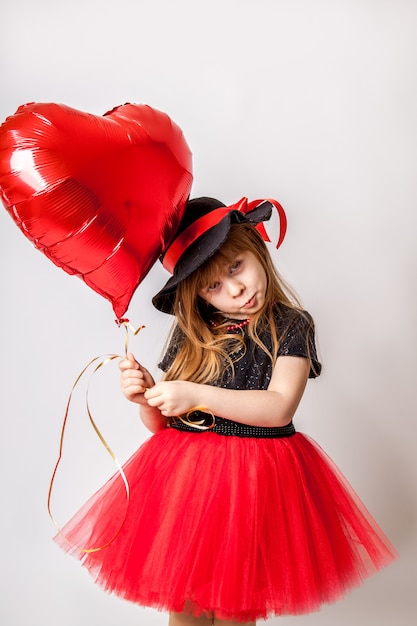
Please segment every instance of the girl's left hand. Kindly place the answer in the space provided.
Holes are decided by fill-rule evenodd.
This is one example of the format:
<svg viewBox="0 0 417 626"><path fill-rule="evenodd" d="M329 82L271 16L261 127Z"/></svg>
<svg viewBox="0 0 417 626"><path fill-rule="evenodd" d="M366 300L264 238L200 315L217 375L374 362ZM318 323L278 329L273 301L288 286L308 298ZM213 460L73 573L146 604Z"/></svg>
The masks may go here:
<svg viewBox="0 0 417 626"><path fill-rule="evenodd" d="M198 395L199 397L199 384L187 381L176 381L162 381L157 383L150 389L145 392L144 396L147 401L149 406L158 408L164 417L171 417L183 415L191 410L199 404Z"/></svg>

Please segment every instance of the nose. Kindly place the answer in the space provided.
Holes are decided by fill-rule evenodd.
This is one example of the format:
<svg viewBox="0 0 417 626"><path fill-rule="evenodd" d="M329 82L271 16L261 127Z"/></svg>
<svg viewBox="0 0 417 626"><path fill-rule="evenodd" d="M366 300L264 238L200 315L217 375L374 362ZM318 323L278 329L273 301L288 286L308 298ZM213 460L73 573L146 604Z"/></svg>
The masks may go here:
<svg viewBox="0 0 417 626"><path fill-rule="evenodd" d="M239 280L238 279L233 277L229 277L228 282L228 289L229 295L233 297L237 297L239 296L244 292L245 288L244 284Z"/></svg>

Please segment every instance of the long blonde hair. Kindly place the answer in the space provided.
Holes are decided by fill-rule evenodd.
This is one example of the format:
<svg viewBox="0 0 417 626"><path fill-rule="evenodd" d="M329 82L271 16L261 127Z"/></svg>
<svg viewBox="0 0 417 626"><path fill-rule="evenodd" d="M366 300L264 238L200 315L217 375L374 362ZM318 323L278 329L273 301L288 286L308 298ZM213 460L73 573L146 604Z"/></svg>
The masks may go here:
<svg viewBox="0 0 417 626"><path fill-rule="evenodd" d="M242 334L228 332L230 321L221 321L214 327L210 325L210 320L216 319L216 312L198 294L202 288L212 283L224 266L233 262L240 253L250 250L262 265L267 278L266 296L264 305L260 311L252 317L248 325L249 336L269 355L273 364L275 363L280 343L274 319L273 304L280 303L302 312L300 303L294 292L285 282L275 268L267 248L261 236L254 226L249 224L232 224L228 238L218 252L179 284L177 288L174 309L176 320L171 336L180 331L181 340L173 361L165 375L166 380L187 380L199 383L210 383L219 378L227 366L233 367L236 360L242 356L241 347L245 345ZM270 330L272 338L272 354L260 339L260 333L267 328Z"/></svg>

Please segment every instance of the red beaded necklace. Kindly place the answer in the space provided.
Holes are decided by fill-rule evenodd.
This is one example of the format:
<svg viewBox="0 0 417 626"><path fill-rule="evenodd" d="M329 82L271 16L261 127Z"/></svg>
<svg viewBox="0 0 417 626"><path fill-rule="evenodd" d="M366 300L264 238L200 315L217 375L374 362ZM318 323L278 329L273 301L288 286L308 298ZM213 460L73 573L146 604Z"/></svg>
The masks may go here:
<svg viewBox="0 0 417 626"><path fill-rule="evenodd" d="M228 326L224 329L226 332L242 328L249 324L250 320L250 318L245 319L240 322L229 326ZM219 324L218 324L211 319L210 321L210 325L215 328L221 325Z"/></svg>

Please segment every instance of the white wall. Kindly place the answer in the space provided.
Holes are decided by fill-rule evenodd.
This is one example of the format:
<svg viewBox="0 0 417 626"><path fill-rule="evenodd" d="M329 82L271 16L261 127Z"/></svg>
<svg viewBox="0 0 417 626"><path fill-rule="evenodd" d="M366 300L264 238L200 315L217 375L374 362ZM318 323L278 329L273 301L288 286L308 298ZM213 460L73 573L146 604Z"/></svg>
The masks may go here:
<svg viewBox="0 0 417 626"><path fill-rule="evenodd" d="M416 520L416 237L417 4L412 0L215 0L204 2L188 0L71 0L4 0L1 9L1 120L26 101L59 102L97 114L128 101L148 104L167 112L182 128L194 154L194 195L213 195L231 203L242 197L275 196L287 209L290 229L284 246L274 257L282 273L296 288L316 320L325 373L309 385L296 425L319 441L339 465L400 552L401 559L339 603L310 616L269 620L270 624L337 626L412 626L416 618L415 565L417 553ZM1 517L0 622L6 626L164 625L167 616L133 606L100 591L76 562L62 554L50 540L55 531L46 511L47 488L58 451L60 427L70 387L81 368L95 355L123 351L124 334L115 325L109 303L52 264L25 239L5 211L0 211L1 271ZM59 522L112 471L97 444L90 438L80 399L75 402L67 448L53 506ZM93 381L92 400L95 415L121 460L148 436L136 420L136 410L119 395L116 367L111 366ZM157 266L134 296L129 312L132 322L148 326L131 344L148 366L154 369L170 320L152 309L149 298L167 278Z"/></svg>

